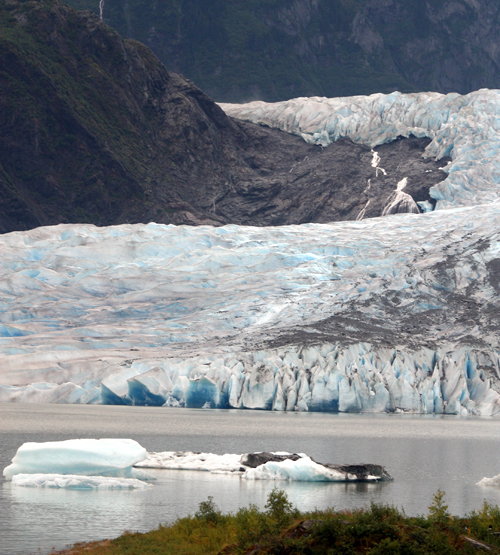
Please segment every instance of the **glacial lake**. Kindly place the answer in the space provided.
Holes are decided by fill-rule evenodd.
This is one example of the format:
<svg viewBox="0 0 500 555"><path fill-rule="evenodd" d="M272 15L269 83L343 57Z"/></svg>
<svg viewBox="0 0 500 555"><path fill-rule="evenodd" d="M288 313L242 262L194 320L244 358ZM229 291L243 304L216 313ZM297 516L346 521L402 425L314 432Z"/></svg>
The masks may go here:
<svg viewBox="0 0 500 555"><path fill-rule="evenodd" d="M368 506L370 502L395 504L409 514L426 513L434 493L440 488L446 492L446 500L452 513L460 515L481 507L483 500L500 505L500 488L482 488L475 485L484 476L492 477L500 473L500 420L441 416L300 413L284 413L139 407L22 404L0 403L0 468L7 467L20 444L30 441L50 441L77 438L123 437L135 439L151 452L171 450L222 453L240 453L275 450L306 453L321 462L346 463L369 462L383 464L394 478L394 482L382 484L340 484L249 481L236 476L187 471L148 471L158 479L150 489L134 491L78 491L14 487L3 479L0 485L0 551L2 555L48 553L52 548L61 549L75 542L115 537L126 531L147 531L196 511L200 502L211 496L222 511L234 511L250 502L263 507L270 491L276 484L287 492L292 502L302 510L332 506L341 509Z"/></svg>

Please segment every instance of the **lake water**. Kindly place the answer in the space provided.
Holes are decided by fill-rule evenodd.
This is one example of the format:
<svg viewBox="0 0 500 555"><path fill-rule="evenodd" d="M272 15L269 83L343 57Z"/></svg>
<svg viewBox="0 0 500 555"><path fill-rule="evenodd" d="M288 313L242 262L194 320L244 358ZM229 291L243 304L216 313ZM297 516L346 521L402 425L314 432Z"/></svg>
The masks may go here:
<svg viewBox="0 0 500 555"><path fill-rule="evenodd" d="M475 485L482 477L500 474L500 421L491 419L403 415L362 415L201 410L141 407L13 404L2 403L0 407L0 468L7 466L21 444L28 441L49 441L77 438L121 437L135 439L150 451L172 450L223 453L241 453L268 450L304 452L321 462L344 463L370 462L384 465L396 481L382 484L277 483L300 510L334 506L339 509L366 506L372 501L403 507L407 514L425 513L437 488L444 490L451 512L460 515L481 507L483 500L500 505L500 488L481 488ZM150 470L157 478L153 487L138 491L75 491L14 487L4 480L0 485L0 553L4 555L42 553L77 542L118 536L125 531L146 531L196 511L199 503L211 495L220 509L230 512L250 503L263 507L274 482L248 481L232 475L214 475L203 472Z"/></svg>

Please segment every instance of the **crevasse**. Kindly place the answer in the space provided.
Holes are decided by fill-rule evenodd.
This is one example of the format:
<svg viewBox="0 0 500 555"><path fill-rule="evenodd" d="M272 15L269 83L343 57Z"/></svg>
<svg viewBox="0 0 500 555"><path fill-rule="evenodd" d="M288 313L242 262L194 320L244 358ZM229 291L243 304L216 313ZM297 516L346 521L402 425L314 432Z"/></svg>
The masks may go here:
<svg viewBox="0 0 500 555"><path fill-rule="evenodd" d="M401 214L368 220L271 228L143 225L126 225L103 228L87 225L63 225L0 235L0 401L29 402L106 403L308 411L403 411L429 413L493 415L498 413L499 362L498 335L500 251L499 154L500 92L483 90L463 97L431 93L379 95L341 99L297 99L283 103L223 106L227 113L303 135L306 140L324 144L343 136L372 146L411 134L431 137L426 156L451 155L447 179L432 190L438 209L424 214Z"/></svg>

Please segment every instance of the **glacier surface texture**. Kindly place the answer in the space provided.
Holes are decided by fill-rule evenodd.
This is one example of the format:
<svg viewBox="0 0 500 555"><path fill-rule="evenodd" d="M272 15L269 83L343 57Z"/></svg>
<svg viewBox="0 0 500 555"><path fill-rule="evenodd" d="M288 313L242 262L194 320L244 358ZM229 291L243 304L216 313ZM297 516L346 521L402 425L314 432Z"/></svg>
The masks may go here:
<svg viewBox="0 0 500 555"><path fill-rule="evenodd" d="M496 415L500 412L499 381L500 204L498 198L500 175L500 92L482 91L465 96L432 94L397 94L345 99L298 99L284 103L223 106L227 113L303 135L306 140L325 144L344 136L373 147L402 135L430 136L426 156L451 156L447 179L430 190L437 206L427 203L424 214L399 214L361 221L268 228L129 225L101 228L88 225L63 225L0 235L0 401L127 404L278 410L368 412L401 411L425 413ZM383 166L383 158L373 166L374 176Z"/></svg>

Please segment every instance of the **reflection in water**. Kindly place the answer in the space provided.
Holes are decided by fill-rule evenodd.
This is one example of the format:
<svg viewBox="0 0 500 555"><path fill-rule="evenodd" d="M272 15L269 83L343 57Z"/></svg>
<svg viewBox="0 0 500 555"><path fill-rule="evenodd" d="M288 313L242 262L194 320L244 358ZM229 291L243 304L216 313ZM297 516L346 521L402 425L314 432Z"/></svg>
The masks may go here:
<svg viewBox="0 0 500 555"><path fill-rule="evenodd" d="M396 481L385 483L312 483L251 481L232 475L211 474L207 472L147 470L158 479L147 490L83 491L13 487L10 482L2 482L0 489L0 528L2 536L1 555L47 553L54 547L59 549L70 543L117 536L125 531L146 531L197 511L198 505L210 495L221 510L234 512L251 503L263 508L270 492L276 485L285 490L293 504L303 511L333 507L340 510L368 506L371 502L395 504L410 514L425 513L438 487L446 492L446 500L452 513L461 514L480 508L484 499L495 504L500 504L500 488L479 488L474 484L483 477L500 473L500 427L495 420L448 418L424 418L389 415L278 414L248 411L202 411L132 407L41 405L0 404L0 468L7 466L19 446L25 441L50 441L82 437L130 437L151 451L174 450L225 453L239 453L269 450L282 450L308 453L318 461L349 464L370 462L384 465Z"/></svg>
<svg viewBox="0 0 500 555"><path fill-rule="evenodd" d="M126 530L135 531L147 531L164 522L171 522L179 517L195 513L200 502L206 500L210 494L218 506L225 511L235 512L240 507L251 503L263 507L271 490L277 485L287 493L293 504L303 511L345 506L346 497L352 496L356 507L379 501L384 488L390 487L391 483L336 483L276 482L264 480L251 481L235 476L189 471L154 470L152 474L157 478L153 487L146 490L82 491L47 488L29 488L13 486L10 482L3 483L3 498L10 504L9 525L9 538L13 545L5 553L18 553L17 546L22 545L24 551L49 550L54 546L63 546L69 541L116 536ZM30 533L27 537L26 530L28 524ZM46 532L50 529L50 537Z"/></svg>

